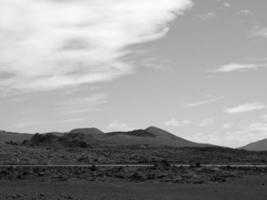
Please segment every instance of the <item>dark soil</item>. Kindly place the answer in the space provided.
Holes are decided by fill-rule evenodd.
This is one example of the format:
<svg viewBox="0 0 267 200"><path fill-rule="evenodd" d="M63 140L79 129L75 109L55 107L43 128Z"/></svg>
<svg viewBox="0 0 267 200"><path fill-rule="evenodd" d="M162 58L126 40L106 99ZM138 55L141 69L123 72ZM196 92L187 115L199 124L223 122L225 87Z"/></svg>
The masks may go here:
<svg viewBox="0 0 267 200"><path fill-rule="evenodd" d="M227 200L266 200L267 194L267 187L260 185L246 185L224 184L215 184L189 185L185 184L149 183L136 183L114 182L92 182L77 180L73 180L65 182L47 182L25 181L0 182L0 200Z"/></svg>

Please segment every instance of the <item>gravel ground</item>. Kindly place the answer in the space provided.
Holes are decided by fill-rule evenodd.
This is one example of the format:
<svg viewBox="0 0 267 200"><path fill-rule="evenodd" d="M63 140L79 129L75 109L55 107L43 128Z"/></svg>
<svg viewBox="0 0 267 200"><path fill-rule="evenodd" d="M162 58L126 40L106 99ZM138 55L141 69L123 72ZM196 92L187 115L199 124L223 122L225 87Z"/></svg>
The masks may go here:
<svg viewBox="0 0 267 200"><path fill-rule="evenodd" d="M248 181L231 183L223 184L197 184L193 185L183 184L161 183L130 183L114 181L116 182L90 182L82 180L72 180L64 182L47 182L25 181L9 181L0 182L0 200L226 200L267 200L267 187L260 183L261 177L257 177L253 177ZM259 178L258 182L254 181Z"/></svg>

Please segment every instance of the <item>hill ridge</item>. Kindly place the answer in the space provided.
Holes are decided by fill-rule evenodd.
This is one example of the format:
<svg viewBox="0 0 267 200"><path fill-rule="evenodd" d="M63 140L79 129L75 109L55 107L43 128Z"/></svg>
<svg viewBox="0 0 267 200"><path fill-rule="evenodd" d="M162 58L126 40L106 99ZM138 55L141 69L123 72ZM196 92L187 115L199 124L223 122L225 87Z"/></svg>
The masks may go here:
<svg viewBox="0 0 267 200"><path fill-rule="evenodd" d="M31 135L29 134L25 135L25 138L21 137L20 141L16 140L21 143L25 140L24 144L35 145L49 145L64 146L73 144L77 144L77 147L82 146L84 147L94 145L121 145L125 146L130 145L145 145L158 147L162 146L181 147L197 147L208 146L208 145L196 143L177 136L167 131L160 128L153 126L143 129L138 129L130 131L124 131L104 132L99 129L95 128L79 128L73 129L68 132L52 132L48 133ZM2 143L11 140L7 137L6 133Z"/></svg>
<svg viewBox="0 0 267 200"><path fill-rule="evenodd" d="M241 149L252 151L267 151L267 138L259 140L258 141L252 142L240 148Z"/></svg>

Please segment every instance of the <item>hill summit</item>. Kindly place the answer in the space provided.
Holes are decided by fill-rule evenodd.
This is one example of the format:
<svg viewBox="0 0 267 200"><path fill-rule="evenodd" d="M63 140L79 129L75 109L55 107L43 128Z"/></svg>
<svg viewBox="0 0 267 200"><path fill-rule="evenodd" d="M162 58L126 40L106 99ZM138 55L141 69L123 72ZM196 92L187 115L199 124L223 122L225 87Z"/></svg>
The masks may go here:
<svg viewBox="0 0 267 200"><path fill-rule="evenodd" d="M74 129L69 132L72 133L82 133L88 135L94 135L103 134L105 133L100 130L96 128L77 128L79 129Z"/></svg>

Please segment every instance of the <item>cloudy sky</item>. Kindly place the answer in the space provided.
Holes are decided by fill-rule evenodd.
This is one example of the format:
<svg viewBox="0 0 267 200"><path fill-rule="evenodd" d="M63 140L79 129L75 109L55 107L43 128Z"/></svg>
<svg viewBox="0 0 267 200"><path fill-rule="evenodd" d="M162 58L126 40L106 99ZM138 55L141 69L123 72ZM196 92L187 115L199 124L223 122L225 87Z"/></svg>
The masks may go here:
<svg viewBox="0 0 267 200"><path fill-rule="evenodd" d="M0 0L0 128L4 130L35 133L57 130L65 131L78 127L97 127L105 131L136 129L154 125L170 131L179 136L199 142L211 143L236 147L267 137L267 3L263 0L111 0Z"/></svg>

